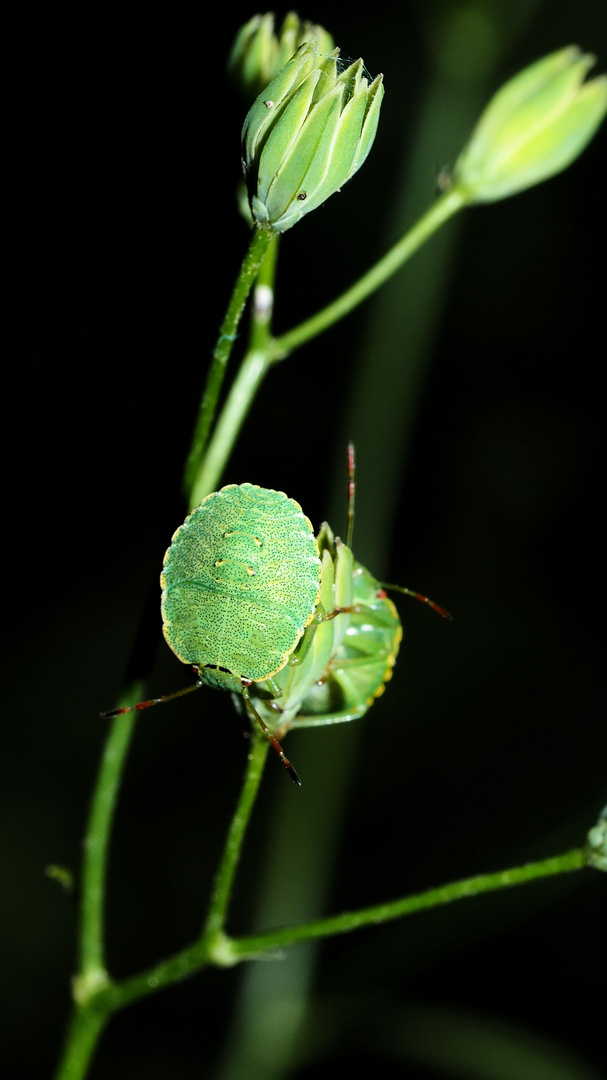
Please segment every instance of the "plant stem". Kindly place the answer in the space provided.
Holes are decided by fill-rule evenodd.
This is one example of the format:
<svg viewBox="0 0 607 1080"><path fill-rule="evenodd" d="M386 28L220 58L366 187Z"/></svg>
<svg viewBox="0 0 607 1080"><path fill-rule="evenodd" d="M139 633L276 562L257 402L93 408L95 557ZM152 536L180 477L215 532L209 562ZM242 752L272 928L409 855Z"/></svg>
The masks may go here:
<svg viewBox="0 0 607 1080"><path fill-rule="evenodd" d="M57 1080L79 1080L84 1074L109 1013L210 963L228 964L250 955L253 941L258 941L261 951L275 947L278 933L286 941L306 940L407 913L415 898L376 909L393 913L378 916L375 909L308 924L234 942L224 934L224 925L243 841L259 785L269 744L255 734L240 799L229 832L204 928L198 941L150 971L118 983L111 983L105 967L104 912L108 847L117 796L135 722L135 713L116 717L110 729L95 788L85 841L80 936L80 969L74 984L76 1008ZM185 471L184 486L192 506L215 488L250 407L270 365L341 319L393 274L439 226L465 204L465 197L454 189L444 195L371 271L334 303L281 338L273 339L270 332L277 250L276 236L267 230L255 229L238 275L215 348ZM257 280L249 346L205 454L232 346L248 295ZM134 704L142 694L139 684L126 695L121 705Z"/></svg>
<svg viewBox="0 0 607 1080"><path fill-rule="evenodd" d="M261 780L266 759L270 744L263 734L252 730L250 740L252 744L248 758L247 767L237 806L229 829L223 854L216 877L208 913L203 928L200 941L206 943L210 951L222 934L244 839Z"/></svg>
<svg viewBox="0 0 607 1080"><path fill-rule="evenodd" d="M326 918L315 920L304 924L286 927L232 940L231 947L234 956L245 958L259 955L262 951L351 931L366 926L383 923L461 899L526 883L536 879L581 869L589 864L584 849L578 848L560 855L503 871L478 875L397 900Z"/></svg>
<svg viewBox="0 0 607 1080"><path fill-rule="evenodd" d="M56 1074L56 1080L78 1080L86 1075L89 1063L108 1016L107 1011L97 1007L95 998L100 989L109 986L109 978L105 966L104 915L108 853L112 822L125 761L134 729L136 713L128 713L115 718L108 734L94 790L84 842L79 938L79 971L74 980L74 994L75 1004L62 1058ZM119 701L120 706L132 705L140 699L143 684L137 682L132 685Z"/></svg>
<svg viewBox="0 0 607 1080"><path fill-rule="evenodd" d="M211 963L220 966L229 966L239 961L240 957L233 955L231 940L224 931L229 902L246 832L259 787L270 743L263 736L252 731L250 751L242 787L229 830L216 878L207 916L199 939L179 952L140 974L101 987L95 1001L97 1008L111 1012L200 971Z"/></svg>
<svg viewBox="0 0 607 1080"><path fill-rule="evenodd" d="M55 1080L83 1080L87 1073L95 1049L110 1014L90 1006L84 1007L75 1006L67 1033L64 1054L55 1076Z"/></svg>
<svg viewBox="0 0 607 1080"><path fill-rule="evenodd" d="M250 317L250 331L247 351L265 351L270 340L272 315L273 316L275 279L280 236L276 236L275 242L268 247L258 273L253 293Z"/></svg>
<svg viewBox="0 0 607 1080"><path fill-rule="evenodd" d="M190 506L196 506L204 496L216 488L245 419L266 374L272 364L288 355L344 317L376 290L405 263L434 232L466 204L467 197L463 191L454 188L442 195L418 221L368 273L328 306L290 331L274 339L269 332L269 322L258 316L254 307L250 349L245 356L209 442L206 454L196 470L188 474L191 482ZM265 305L273 296L274 259L277 245L273 245L268 254L273 256L268 263L268 280L262 282L261 273L257 283L265 289Z"/></svg>
<svg viewBox="0 0 607 1080"><path fill-rule="evenodd" d="M225 920L246 831L259 787L269 746L262 734L253 733L244 780L217 874L208 913L199 940L144 973L113 983L106 972L102 960L101 918L108 826L117 791L117 782L133 724L132 713L116 718L111 730L99 775L87 841L93 836L96 843L87 843L87 853L94 852L94 874L89 866L89 891L83 904L83 936L86 929L86 948L81 949L87 959L74 983L75 1005L62 1058L54 1080L81 1080L85 1076L97 1042L111 1013L137 1000L201 970L210 963L225 967L239 961L232 953L231 940L224 932ZM91 896L100 898L97 904L91 903ZM130 727L128 738L123 733Z"/></svg>
<svg viewBox="0 0 607 1080"><path fill-rule="evenodd" d="M217 408L218 401L230 354L245 304L265 255L276 236L271 230L256 227L253 231L247 252L241 266L224 318L213 354L184 473L184 494L189 498L203 456Z"/></svg>
<svg viewBox="0 0 607 1080"><path fill-rule="evenodd" d="M422 245L442 225L467 204L469 197L464 190L455 186L442 194L414 225L372 268L338 298L315 315L273 340L271 359L276 360L284 358L343 318L388 280Z"/></svg>
<svg viewBox="0 0 607 1080"><path fill-rule="evenodd" d="M106 980L104 938L104 910L108 851L113 815L124 766L135 724L136 713L128 713L114 718L107 738L95 786L84 844L80 922L80 969L77 979L82 994L86 996L88 986L92 991ZM144 684L137 682L126 692L120 702L120 706L131 705L140 699Z"/></svg>
<svg viewBox="0 0 607 1080"><path fill-rule="evenodd" d="M233 939L224 933L225 918L244 837L261 778L269 745L264 738L255 736L241 794L229 831L226 847L219 869L209 912L200 938L190 946L152 968L137 975L99 988L95 995L76 1013L62 1066L55 1080L81 1080L95 1043L110 1013L198 972L210 964L229 966L287 946L348 932L368 926L380 924L463 899L580 869L589 864L584 848L574 849L560 855L498 872L478 875L403 898L350 912Z"/></svg>
<svg viewBox="0 0 607 1080"><path fill-rule="evenodd" d="M210 441L205 455L193 483L190 499L190 506L195 506L210 492L215 490L231 453L245 418L253 402L261 384L270 366L270 362L265 352L252 351L246 354L226 400Z"/></svg>

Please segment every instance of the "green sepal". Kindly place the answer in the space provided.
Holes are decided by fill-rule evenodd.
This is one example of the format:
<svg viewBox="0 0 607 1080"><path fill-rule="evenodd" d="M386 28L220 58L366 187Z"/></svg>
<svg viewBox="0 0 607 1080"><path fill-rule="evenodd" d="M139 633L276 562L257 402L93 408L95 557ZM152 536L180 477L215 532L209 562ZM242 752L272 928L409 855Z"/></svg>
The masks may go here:
<svg viewBox="0 0 607 1080"><path fill-rule="evenodd" d="M303 204L308 199L307 188L314 190L321 179L319 173L324 172L340 125L340 110L342 91L337 87L317 105L308 119L299 139L293 144L279 171L273 177L268 194L267 207L271 219L281 219L283 230L288 227L287 220L291 210L299 220L304 208ZM262 169L266 168L262 159ZM305 206L306 211L313 208Z"/></svg>
<svg viewBox="0 0 607 1080"><path fill-rule="evenodd" d="M245 119L242 131L243 164L247 167L254 162L256 154L260 153L267 130L274 125L289 94L313 69L313 60L316 52L314 43L304 43L294 56L256 98Z"/></svg>
<svg viewBox="0 0 607 1080"><path fill-rule="evenodd" d="M379 121L380 110L385 91L381 74L370 85L367 92L367 110L363 127L356 154L352 175L360 168L366 159L372 147L376 134Z"/></svg>
<svg viewBox="0 0 607 1080"><path fill-rule="evenodd" d="M271 134L262 151L259 162L257 194L262 201L266 201L270 188L285 168L293 149L297 146L298 140L309 113L319 75L319 71L313 71L289 99L273 127Z"/></svg>

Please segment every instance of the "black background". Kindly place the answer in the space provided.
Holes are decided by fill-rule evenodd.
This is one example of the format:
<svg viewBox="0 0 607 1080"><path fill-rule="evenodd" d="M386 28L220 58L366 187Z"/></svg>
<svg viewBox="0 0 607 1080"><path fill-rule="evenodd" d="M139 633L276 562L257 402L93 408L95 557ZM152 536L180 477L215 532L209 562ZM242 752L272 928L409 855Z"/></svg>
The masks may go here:
<svg viewBox="0 0 607 1080"><path fill-rule="evenodd" d="M224 80L225 57L237 28L254 11L239 4L201 16L197 5L23 4L4 4L4 287L3 292L4 536L2 821L2 978L8 993L2 1040L10 1077L50 1076L68 1010L76 924L74 903L43 872L50 862L78 869L85 814L106 727L97 714L115 702L139 626L144 625L152 693L176 689L188 676L161 642L156 583L165 547L182 514L180 474L211 348L248 236L234 209L242 109ZM264 862L282 845L285 922L299 870L315 862L301 837L340 823L343 837L331 856L319 913L354 907L579 846L607 797L603 670L605 642L602 506L604 477L605 129L570 171L518 197L466 213L429 351L432 363L402 480L389 491L395 521L383 539L386 577L429 592L456 614L451 626L405 600L405 640L393 684L361 725L291 736L287 748L305 782L299 793L271 759L247 846L230 926L237 933L251 929ZM353 1061L395 1076L477 1075L440 1070L423 1049L394 1047L394 1031L413 1029L432 1044L445 1017L512 1026L575 1056L604 1075L605 881L587 871L325 943L316 955L311 1027L289 1076L349 1076ZM247 746L228 699L208 691L149 713L139 723L119 808L110 878L108 950L112 973L126 975L179 948L195 937L241 775ZM395 238L386 219L441 25L455 5L408 2L397 6L322 5L299 14L323 21L348 56L363 54L370 71L383 70L388 86L376 148L353 185L284 237L277 299L276 330L285 330L342 290ZM371 303L268 377L223 482L249 481L288 491L317 525L327 515L344 466L344 427L357 350L372 312ZM111 1022L90 1079L212 1076L243 974L213 970L138 1005ZM527 62L573 42L607 62L607 13L602 0L516 5L523 23L487 80L490 91ZM373 493L387 482L359 459L361 562L366 528L373 530ZM428 163L427 206L438 169L458 152L438 144ZM375 409L376 441L389 457L393 434ZM281 979L295 961L296 949L281 962Z"/></svg>

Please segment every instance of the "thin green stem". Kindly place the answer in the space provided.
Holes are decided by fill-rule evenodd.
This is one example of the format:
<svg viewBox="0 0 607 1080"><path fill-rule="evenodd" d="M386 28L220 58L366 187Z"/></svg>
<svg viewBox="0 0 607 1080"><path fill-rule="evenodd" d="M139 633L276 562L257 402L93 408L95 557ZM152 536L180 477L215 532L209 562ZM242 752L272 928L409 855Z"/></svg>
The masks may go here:
<svg viewBox="0 0 607 1080"><path fill-rule="evenodd" d="M215 415L227 365L245 304L252 286L256 279L265 255L276 235L267 229L255 228L251 236L249 247L242 264L229 302L212 358L184 473L184 494L189 498L205 449Z"/></svg>
<svg viewBox="0 0 607 1080"><path fill-rule="evenodd" d="M232 951L231 940L224 931L229 902L246 832L261 780L270 743L261 735L251 734L251 746L242 788L230 826L215 881L208 912L199 939L173 956L162 961L147 971L100 988L96 1001L97 1008L115 1012L128 1004L198 972L210 964L229 966L239 961Z"/></svg>
<svg viewBox="0 0 607 1080"><path fill-rule="evenodd" d="M133 713L115 718L102 762L87 839L88 888L83 905L83 962L81 972L74 981L75 1006L62 1058L56 1074L56 1080L80 1080L85 1076L97 1042L111 1013L137 1000L199 971L210 964L225 966L238 962L231 949L231 941L224 932L224 925L245 835L260 783L270 743L260 734L253 733L245 776L218 870L207 916L199 940L145 972L118 982L112 982L103 967L102 919L106 855L111 809L115 803L120 773L133 724Z"/></svg>
<svg viewBox="0 0 607 1080"><path fill-rule="evenodd" d="M253 401L270 366L313 338L347 315L377 289L405 263L433 233L467 203L466 192L454 187L440 197L418 221L370 271L326 308L290 331L276 338L271 337L269 326L273 301L273 290L277 244L272 245L261 265L256 288L249 350L243 360L207 447L207 451L195 472L191 473L190 506L195 506L210 492L216 488Z"/></svg>
<svg viewBox="0 0 607 1080"><path fill-rule="evenodd" d="M80 969L77 979L83 993L85 984L93 990L106 981L104 937L104 912L108 851L113 817L123 769L134 728L136 713L128 713L115 718L108 734L94 790L84 844L79 948L80 952ZM124 695L120 702L120 706L133 705L141 697L142 683L135 683Z"/></svg>
<svg viewBox="0 0 607 1080"><path fill-rule="evenodd" d="M242 793L229 831L227 845L219 870L208 916L200 939L180 952L138 975L101 987L86 1006L103 1017L199 971L208 965L229 966L287 946L353 931L367 926L380 924L453 902L583 868L588 865L588 855L582 847L556 856L490 874L481 874L403 898L351 912L232 939L224 931L227 908L247 826L258 789L269 744L262 738L256 738L251 753ZM57 1080L79 1080L81 1073L64 1073L57 1074Z"/></svg>
<svg viewBox="0 0 607 1080"><path fill-rule="evenodd" d="M464 190L454 186L439 197L435 202L407 233L365 274L339 297L325 308L296 327L273 340L271 360L282 359L307 342L326 330L347 315L389 279L422 245L442 225L469 202L469 197Z"/></svg>
<svg viewBox="0 0 607 1080"><path fill-rule="evenodd" d="M269 366L268 356L271 339L270 333L274 298L274 286L278 248L278 236L275 242L269 245L261 262L253 293L248 351L244 357L204 455L191 479L189 506L194 508L207 494L216 489L247 414Z"/></svg>
<svg viewBox="0 0 607 1080"><path fill-rule="evenodd" d="M207 916L203 928L200 941L208 943L211 948L219 935L223 932L235 876L239 861L246 832L259 787L270 744L263 734L252 731L250 739L251 745L246 771L236 810L232 819L220 865L217 873Z"/></svg>
<svg viewBox="0 0 607 1080"><path fill-rule="evenodd" d="M67 1034L64 1052L55 1076L55 1080L83 1080L87 1073L94 1051L109 1017L109 1011L102 1011L90 1006L84 1007L75 1006Z"/></svg>
<svg viewBox="0 0 607 1080"><path fill-rule="evenodd" d="M266 350L271 337L271 326L274 304L274 292L277 261L279 246L279 236L277 235L275 242L269 246L262 263L258 274L253 292L248 350L262 352Z"/></svg>
<svg viewBox="0 0 607 1080"><path fill-rule="evenodd" d="M231 951L235 957L245 958L258 955L263 951L352 931L366 926L379 924L462 899L526 883L534 880L580 869L588 864L586 852L580 848L544 860L498 872L478 875L397 900L326 918L315 920L304 924L280 928L232 940Z"/></svg>
<svg viewBox="0 0 607 1080"><path fill-rule="evenodd" d="M189 506L195 506L210 492L216 490L220 478L223 472L245 419L271 363L266 353L254 351L246 354L226 400L192 487Z"/></svg>
<svg viewBox="0 0 607 1080"><path fill-rule="evenodd" d="M105 965L104 917L108 854L112 823L123 771L135 724L136 713L128 713L115 718L108 734L93 794L84 842L79 937L79 971L74 980L74 994L75 1004L62 1058L56 1074L56 1080L78 1080L85 1076L95 1047L107 1020L107 1009L97 1007L96 996L100 990L109 986L110 982ZM120 706L132 705L141 698L142 684L137 682L126 691L119 702Z"/></svg>

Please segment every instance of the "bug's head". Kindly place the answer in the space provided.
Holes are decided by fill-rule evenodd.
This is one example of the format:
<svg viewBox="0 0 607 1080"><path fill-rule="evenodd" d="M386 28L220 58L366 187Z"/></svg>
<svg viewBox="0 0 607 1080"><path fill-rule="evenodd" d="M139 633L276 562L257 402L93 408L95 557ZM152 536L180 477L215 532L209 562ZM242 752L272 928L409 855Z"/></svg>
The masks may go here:
<svg viewBox="0 0 607 1080"><path fill-rule="evenodd" d="M220 667L208 665L194 665L194 668L201 683L226 691L238 694L242 694L244 685L246 685L246 681L226 669Z"/></svg>

